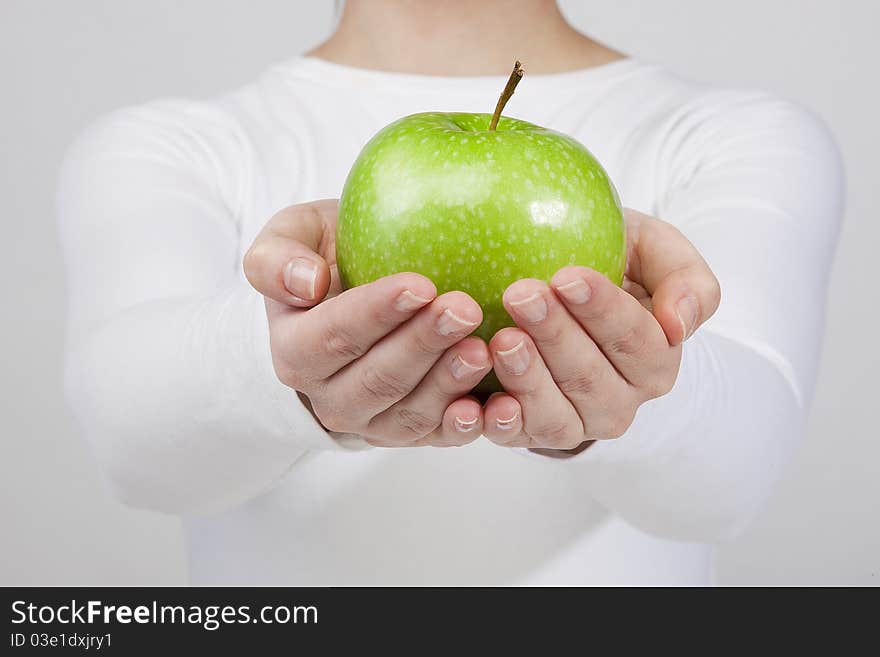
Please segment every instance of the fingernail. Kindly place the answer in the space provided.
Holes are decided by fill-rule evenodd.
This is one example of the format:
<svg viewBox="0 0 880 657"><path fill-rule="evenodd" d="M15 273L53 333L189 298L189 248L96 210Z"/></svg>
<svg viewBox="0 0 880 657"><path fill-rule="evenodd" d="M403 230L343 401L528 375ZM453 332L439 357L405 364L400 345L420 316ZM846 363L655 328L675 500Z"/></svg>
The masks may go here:
<svg viewBox="0 0 880 657"><path fill-rule="evenodd" d="M450 363L450 369L454 378L459 380L469 378L478 372L485 370L487 366L480 366L474 365L468 362L459 355L456 355Z"/></svg>
<svg viewBox="0 0 880 657"><path fill-rule="evenodd" d="M590 286L581 278L576 278L568 283L558 286L555 288L563 297L567 302L574 304L582 304L588 301L592 292Z"/></svg>
<svg viewBox="0 0 880 657"><path fill-rule="evenodd" d="M419 309L431 301L431 299L420 297L409 290L405 290L399 294L394 303L395 309L401 312L411 312Z"/></svg>
<svg viewBox="0 0 880 657"><path fill-rule="evenodd" d="M446 308L436 321L436 331L442 336L446 336L458 333L466 334L478 326L476 322L470 322L456 315L451 310Z"/></svg>
<svg viewBox="0 0 880 657"><path fill-rule="evenodd" d="M509 301L509 305L518 313L530 323L535 324L541 322L546 318L548 310L546 301L539 291L523 299L515 301Z"/></svg>
<svg viewBox="0 0 880 657"><path fill-rule="evenodd" d="M459 417L455 417L453 423L457 431L465 433L469 432L476 428L477 423L479 418L475 418L470 420L465 420Z"/></svg>
<svg viewBox="0 0 880 657"><path fill-rule="evenodd" d="M317 268L314 262L306 258L294 258L285 266L284 275L284 282L287 289L293 294L303 299L310 300L315 297L315 292L317 273Z"/></svg>
<svg viewBox="0 0 880 657"><path fill-rule="evenodd" d="M496 418L496 425L499 430L508 431L513 429L516 422L518 418L518 413L516 413L510 418L506 419Z"/></svg>
<svg viewBox="0 0 880 657"><path fill-rule="evenodd" d="M522 339L517 345L508 350L500 350L496 352L502 364L509 373L516 375L522 375L527 369L529 364L530 356Z"/></svg>
<svg viewBox="0 0 880 657"><path fill-rule="evenodd" d="M676 304L676 312L679 320L682 326L683 336L682 341L688 339L695 330L698 317L699 310L697 302L694 297L684 297Z"/></svg>

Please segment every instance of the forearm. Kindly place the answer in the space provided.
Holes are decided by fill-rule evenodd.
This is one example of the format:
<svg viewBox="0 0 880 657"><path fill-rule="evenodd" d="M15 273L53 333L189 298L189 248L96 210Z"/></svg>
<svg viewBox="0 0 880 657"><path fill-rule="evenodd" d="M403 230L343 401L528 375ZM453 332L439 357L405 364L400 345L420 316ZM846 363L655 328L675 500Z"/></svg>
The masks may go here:
<svg viewBox="0 0 880 657"><path fill-rule="evenodd" d="M804 412L792 387L774 363L750 348L704 330L686 344L681 371L672 393L642 405L629 431L617 441L598 441L583 453L565 460L563 467L579 468L589 493L640 529L677 540L713 542L726 539L740 532L767 497L802 430Z"/></svg>
<svg viewBox="0 0 880 657"><path fill-rule="evenodd" d="M294 391L280 384L272 370L262 297L241 281L208 296L169 299L144 303L114 315L71 346L66 379L68 399L120 497L127 503L174 513L192 513L226 507L253 496L276 481L308 449L337 447L307 410Z"/></svg>
<svg viewBox="0 0 880 657"><path fill-rule="evenodd" d="M706 96L680 129L681 141L671 140L666 145L668 191L657 209L659 216L674 222L696 246L720 280L723 296L718 314L684 346L682 368L673 392L641 407L629 432L618 441L599 442L569 462L582 468L592 494L643 530L682 540L719 541L737 534L759 509L800 438L815 379L830 264L841 218L844 186L840 155L824 125L792 104L756 95L733 104L729 95Z"/></svg>

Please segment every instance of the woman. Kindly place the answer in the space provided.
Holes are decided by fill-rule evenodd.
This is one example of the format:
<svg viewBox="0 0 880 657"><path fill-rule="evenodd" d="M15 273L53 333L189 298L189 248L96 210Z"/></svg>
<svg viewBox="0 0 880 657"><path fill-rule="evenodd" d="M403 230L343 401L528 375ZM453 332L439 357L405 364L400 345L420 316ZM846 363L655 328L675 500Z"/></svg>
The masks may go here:
<svg viewBox="0 0 880 657"><path fill-rule="evenodd" d="M114 113L88 130L69 152L60 187L60 226L72 289L67 388L73 407L120 497L131 504L184 516L193 582L277 584L704 584L712 581L712 544L736 535L758 510L800 435L815 376L827 277L841 213L842 174L837 150L821 124L798 107L768 95L706 88L612 51L570 28L551 0L522 0L514 13L502 0L452 3L348 0L335 34L312 52L273 68L252 84L210 102L162 101ZM518 327L502 330L488 344L468 335L481 319L481 308L462 291L438 295L429 279L406 272L339 294L334 249L336 201L343 181L361 146L381 127L404 114L431 110L490 111L514 57L526 61L528 74L505 113L572 135L587 145L608 170L627 206L628 252L626 292L585 267L566 267L550 281L513 281L503 299ZM482 404L466 393L492 368L506 390Z"/></svg>

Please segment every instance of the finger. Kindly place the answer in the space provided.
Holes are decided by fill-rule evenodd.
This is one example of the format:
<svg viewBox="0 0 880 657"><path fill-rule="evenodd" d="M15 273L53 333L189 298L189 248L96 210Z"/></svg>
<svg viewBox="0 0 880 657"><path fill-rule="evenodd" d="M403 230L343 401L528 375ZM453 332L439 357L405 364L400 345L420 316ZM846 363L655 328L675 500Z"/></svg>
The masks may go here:
<svg viewBox="0 0 880 657"><path fill-rule="evenodd" d="M664 331L670 345L678 345L692 335L696 329L717 310L721 297L720 285L711 270L697 250L681 232L670 224L632 210L625 210L627 228L628 252L627 277L643 286L652 297L653 312Z"/></svg>
<svg viewBox="0 0 880 657"><path fill-rule="evenodd" d="M468 394L479 382L491 367L491 360L486 343L476 337L468 337L446 351L412 392L391 407L372 418L367 429L367 434L408 441L414 441L431 433L440 425L445 411L453 401Z"/></svg>
<svg viewBox="0 0 880 657"><path fill-rule="evenodd" d="M365 438L366 442L377 447L424 447L428 446L443 447L463 446L476 440L482 434L482 410L478 401L471 397L465 397L454 401L443 413L441 424L432 433L417 440L404 442L381 437Z"/></svg>
<svg viewBox="0 0 880 657"><path fill-rule="evenodd" d="M457 447L469 444L476 440L483 433L483 418L482 409L478 401L471 397L463 397L450 404L444 413L441 426L431 434L416 442L417 446L429 445L436 447Z"/></svg>
<svg viewBox="0 0 880 657"><path fill-rule="evenodd" d="M519 402L513 397L506 393L494 393L487 401L483 411L484 421L483 433L493 443L506 447L528 447L531 443L530 438L522 432L522 412Z"/></svg>
<svg viewBox="0 0 880 657"><path fill-rule="evenodd" d="M322 381L362 356L376 343L436 298L436 289L432 282L423 276L413 273L401 273L389 276L370 283L347 290L341 294L325 301L296 318L287 335L288 344L283 346L290 355L291 362L297 363L298 369L309 381Z"/></svg>
<svg viewBox="0 0 880 657"><path fill-rule="evenodd" d="M679 345L693 335L700 326L715 313L720 303L721 294L718 282L711 270L703 262L671 274L656 288L652 297L652 311L664 330L671 345Z"/></svg>
<svg viewBox="0 0 880 657"><path fill-rule="evenodd" d="M571 316L579 323L618 372L632 385L652 393L665 394L673 383L679 357L679 349L670 349L664 332L655 318L637 299L594 270L579 266L568 266L557 272L551 280L551 285Z"/></svg>
<svg viewBox="0 0 880 657"><path fill-rule="evenodd" d="M449 292L437 298L409 321L379 341L363 356L326 381L325 392L330 398L344 400L351 405L352 415L366 422L402 399L414 390L432 367L448 349L476 329L482 320L482 309L472 298L462 292Z"/></svg>
<svg viewBox="0 0 880 657"><path fill-rule="evenodd" d="M626 292L637 299L643 307L645 307L649 312L652 311L652 305L650 296L643 286L625 277L621 286Z"/></svg>
<svg viewBox="0 0 880 657"><path fill-rule="evenodd" d="M337 201L331 200L292 206L280 211L270 219L243 258L244 273L250 284L263 295L280 303L296 307L309 307L319 302L327 294L331 281L330 267L335 264L335 249L328 249L328 243L334 240ZM329 255L334 252L329 263L322 253Z"/></svg>
<svg viewBox="0 0 880 657"><path fill-rule="evenodd" d="M519 328L505 328L498 332L489 343L493 358L494 370L505 391L519 402L522 412L523 430L531 439L530 447L572 448L584 440L584 425L571 403L558 388L531 338Z"/></svg>
<svg viewBox="0 0 880 657"><path fill-rule="evenodd" d="M544 281L524 279L510 284L502 297L504 305L519 327L530 334L557 386L572 403L584 422L596 411L607 408L615 398L629 394L627 382L615 369L581 324L569 312ZM656 326L652 316L639 307L642 312Z"/></svg>

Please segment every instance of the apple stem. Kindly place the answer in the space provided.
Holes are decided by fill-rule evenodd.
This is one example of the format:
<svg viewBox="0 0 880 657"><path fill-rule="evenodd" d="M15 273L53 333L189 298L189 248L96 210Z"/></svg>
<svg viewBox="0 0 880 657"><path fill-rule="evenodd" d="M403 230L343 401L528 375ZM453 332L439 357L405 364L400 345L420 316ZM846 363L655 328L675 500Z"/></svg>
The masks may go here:
<svg viewBox="0 0 880 657"><path fill-rule="evenodd" d="M520 62L516 61L512 72L502 93L498 101L491 121L488 130L495 131L502 112L505 106L512 96L517 85L523 76L524 71Z"/></svg>

